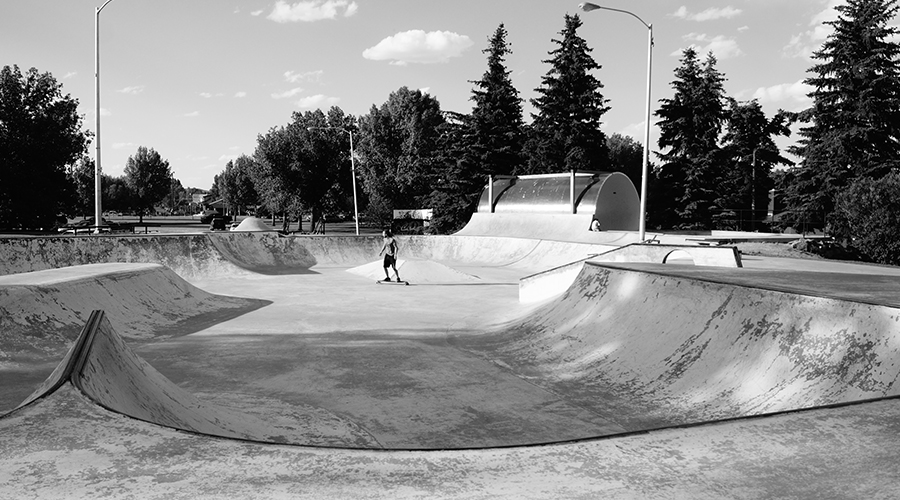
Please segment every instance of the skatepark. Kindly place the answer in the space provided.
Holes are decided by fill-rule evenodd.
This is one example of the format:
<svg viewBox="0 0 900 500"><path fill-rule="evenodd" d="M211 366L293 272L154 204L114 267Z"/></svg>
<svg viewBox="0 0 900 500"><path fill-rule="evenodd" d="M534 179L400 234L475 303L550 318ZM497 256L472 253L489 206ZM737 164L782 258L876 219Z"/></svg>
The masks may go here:
<svg viewBox="0 0 900 500"><path fill-rule="evenodd" d="M892 497L898 464L897 284L883 268L823 263L738 256L742 267L609 261L629 234L607 234L616 244L562 242L491 236L401 237L400 273L412 286L378 286L380 237L286 237L268 233L3 239L4 344L7 352L42 367L4 384L3 412L22 405L1 419L0 493L5 497L99 497L470 498L477 497L733 498ZM520 301L521 281L577 262L578 272L563 292L531 302ZM671 252L715 252L733 259L730 249L690 248L673 242ZM80 352L71 344L89 333L90 347Z"/></svg>
<svg viewBox="0 0 900 500"><path fill-rule="evenodd" d="M900 271L894 268L830 261L744 255L732 246L702 245L681 235L654 234L649 244L629 230L586 231L591 216L531 213L527 218L490 211L475 214L466 229L449 236L399 236L398 273L410 286L375 284L383 277L380 236L284 236L259 225L252 230L170 234L0 238L0 370L0 498L895 498L900 492L900 399Z"/></svg>

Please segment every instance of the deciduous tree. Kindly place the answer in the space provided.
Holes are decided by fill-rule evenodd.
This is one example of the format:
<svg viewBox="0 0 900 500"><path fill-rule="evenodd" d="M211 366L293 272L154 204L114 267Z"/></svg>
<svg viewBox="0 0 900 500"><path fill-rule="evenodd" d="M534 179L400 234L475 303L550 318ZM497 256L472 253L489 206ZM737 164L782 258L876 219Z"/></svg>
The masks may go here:
<svg viewBox="0 0 900 500"><path fill-rule="evenodd" d="M82 131L82 117L77 112L78 100L62 94L62 85L49 73L40 73L34 67L23 74L17 66L4 66L0 72L0 227L17 228L54 228L59 214L71 214L74 207L74 187L67 175L66 166L71 164L87 152L88 135Z"/></svg>
<svg viewBox="0 0 900 500"><path fill-rule="evenodd" d="M861 177L855 180L836 197L835 210L832 219L834 234L858 251L866 258L877 263L892 265L900 265L900 240L897 233L897 222L900 218L900 172L894 171L879 179L868 177Z"/></svg>
<svg viewBox="0 0 900 500"><path fill-rule="evenodd" d="M304 209L311 210L313 226L322 215L322 208L326 196L338 186L338 176L344 164L349 164L349 149L345 145L341 130L352 125L352 119L348 117L338 108L332 108L327 117L321 110L293 113L291 122L284 126L272 129L266 134L258 137L254 166L251 170L255 188L272 212L286 212L292 217L299 217Z"/></svg>
<svg viewBox="0 0 900 500"><path fill-rule="evenodd" d="M609 151L609 171L624 173L632 182L637 190L640 191L643 162L643 148L642 144L636 141L631 137L616 133L608 136L607 143Z"/></svg>
<svg viewBox="0 0 900 500"><path fill-rule="evenodd" d="M242 155L235 160L228 161L223 172L219 176L220 186L220 192L227 206L233 209L236 213L240 213L244 208L254 206L258 203L258 196L250 173L254 170L253 159L247 155Z"/></svg>
<svg viewBox="0 0 900 500"><path fill-rule="evenodd" d="M143 215L151 213L156 204L168 195L171 185L172 174L168 161L163 159L158 152L151 148L140 146L135 154L128 158L124 171L126 181L132 197L132 206L139 216L139 220L143 223Z"/></svg>
<svg viewBox="0 0 900 500"><path fill-rule="evenodd" d="M390 222L392 209L419 208L431 192L432 174L441 166L441 153L439 147L441 128L445 121L436 98L418 90L412 91L404 86L389 95L388 101L378 107L372 106L369 113L359 118L360 139L357 151L359 156L358 169L362 186L369 198L368 212L384 223Z"/></svg>

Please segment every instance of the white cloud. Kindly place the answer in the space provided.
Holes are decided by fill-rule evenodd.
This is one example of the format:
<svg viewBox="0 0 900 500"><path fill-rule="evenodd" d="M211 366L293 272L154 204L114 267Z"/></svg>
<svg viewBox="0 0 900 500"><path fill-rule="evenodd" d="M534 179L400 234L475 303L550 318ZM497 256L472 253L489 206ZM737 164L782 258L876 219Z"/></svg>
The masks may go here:
<svg viewBox="0 0 900 500"><path fill-rule="evenodd" d="M279 93L274 93L270 95L274 99L278 99L289 98L297 95L303 92L305 89L298 87Z"/></svg>
<svg viewBox="0 0 900 500"><path fill-rule="evenodd" d="M117 90L117 92L126 94L130 94L134 95L143 92L146 86L141 85L139 86L131 86L127 87Z"/></svg>
<svg viewBox="0 0 900 500"><path fill-rule="evenodd" d="M73 77L77 75L79 73L72 71L74 72L69 72L64 75L63 78L64 79L68 79Z"/></svg>
<svg viewBox="0 0 900 500"><path fill-rule="evenodd" d="M247 92L242 91L238 91L234 96L236 98L242 98L247 96Z"/></svg>
<svg viewBox="0 0 900 500"><path fill-rule="evenodd" d="M128 142L117 142L119 143L114 143L112 146L113 149L117 149L134 148L136 147L136 144Z"/></svg>
<svg viewBox="0 0 900 500"><path fill-rule="evenodd" d="M258 16L260 15L265 11L261 10L255 10L257 11L252 11L251 14L253 16Z"/></svg>
<svg viewBox="0 0 900 500"><path fill-rule="evenodd" d="M233 155L221 155L218 159L218 161L222 162L226 162L236 160L239 156L235 154Z"/></svg>
<svg viewBox="0 0 900 500"><path fill-rule="evenodd" d="M685 6L681 6L676 12L670 15L675 17L688 20L701 22L722 19L730 19L740 15L743 11L740 9L734 8L730 6L719 8L710 8L698 13L690 13Z"/></svg>
<svg viewBox="0 0 900 500"><path fill-rule="evenodd" d="M720 60L738 56L743 54L735 40L719 35L713 37L705 34L691 33L682 37L683 39L690 42L697 52L702 55L711 52ZM679 50L671 54L675 56L680 56L683 52Z"/></svg>
<svg viewBox="0 0 900 500"><path fill-rule="evenodd" d="M753 94L753 98L757 99L762 103L781 103L793 109L801 109L807 107L811 101L807 95L815 89L811 86L803 83L803 79L793 83L780 84L768 87L762 87L756 90Z"/></svg>
<svg viewBox="0 0 900 500"><path fill-rule="evenodd" d="M302 98L295 103L300 109L312 109L333 106L340 102L340 98L326 96L321 94Z"/></svg>
<svg viewBox="0 0 900 500"><path fill-rule="evenodd" d="M189 117L196 117L200 115L200 112L198 111L192 111L194 112L186 113L182 116Z"/></svg>
<svg viewBox="0 0 900 500"><path fill-rule="evenodd" d="M278 0L267 19L280 23L297 22L310 22L335 18L339 15L339 11L343 10L343 17L353 16L358 10L357 3L346 0L308 0L290 4L283 0Z"/></svg>
<svg viewBox="0 0 900 500"><path fill-rule="evenodd" d="M427 33L421 30L410 30L385 38L375 46L363 51L363 57L372 60L390 60L392 64L403 65L410 63L433 63L446 62L452 57L457 57L474 44L468 36L446 31L436 31Z"/></svg>
<svg viewBox="0 0 900 500"><path fill-rule="evenodd" d="M200 96L206 98L212 98L213 96L213 94L207 92L204 92L200 93Z"/></svg>
<svg viewBox="0 0 900 500"><path fill-rule="evenodd" d="M811 19L808 25L809 29L801 33L792 36L788 44L784 47L783 52L785 56L792 57L809 58L822 44L833 31L832 27L823 23L836 20L838 16L838 12L834 8L844 2L844 0L827 0L827 5L825 9L815 14Z"/></svg>
<svg viewBox="0 0 900 500"><path fill-rule="evenodd" d="M320 81L324 73L324 70L317 70L301 73L296 73L292 71L288 71L284 73L285 80L291 83L296 83L302 81L316 82Z"/></svg>

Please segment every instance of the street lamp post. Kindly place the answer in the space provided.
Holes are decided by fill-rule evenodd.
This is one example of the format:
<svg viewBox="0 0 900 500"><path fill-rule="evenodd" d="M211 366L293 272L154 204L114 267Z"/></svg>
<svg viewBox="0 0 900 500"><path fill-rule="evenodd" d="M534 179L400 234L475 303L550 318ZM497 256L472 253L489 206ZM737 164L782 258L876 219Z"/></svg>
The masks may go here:
<svg viewBox="0 0 900 500"><path fill-rule="evenodd" d="M308 130L316 129L323 130L333 129L342 131L349 134L352 183L354 207L354 216L356 235L360 235L359 228L358 210L357 197L357 193L355 171L355 163L353 139L353 135L352 130L339 127L308 127Z"/></svg>
<svg viewBox="0 0 900 500"><path fill-rule="evenodd" d="M101 156L100 133L100 40L99 28L100 13L112 0L106 0L95 12L95 143L96 147L95 162L95 230L95 234L101 233L102 217L101 176Z"/></svg>
<svg viewBox="0 0 900 500"><path fill-rule="evenodd" d="M645 22L637 15L629 11L601 6L587 2L579 4L579 8L586 12L597 10L606 10L628 14L640 21L648 30L647 82L646 91L646 115L644 137L644 149L642 171L640 203L639 234L640 241L645 241L646 219L646 209L649 163L649 152L651 109L651 81L653 34L653 30L652 25Z"/></svg>

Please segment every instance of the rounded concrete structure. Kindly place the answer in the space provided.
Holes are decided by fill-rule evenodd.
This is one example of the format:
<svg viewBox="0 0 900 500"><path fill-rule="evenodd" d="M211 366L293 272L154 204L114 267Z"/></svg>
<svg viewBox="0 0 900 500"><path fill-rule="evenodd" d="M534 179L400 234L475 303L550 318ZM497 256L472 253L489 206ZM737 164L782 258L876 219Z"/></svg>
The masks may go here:
<svg viewBox="0 0 900 500"><path fill-rule="evenodd" d="M492 184L483 191L478 207L478 213L545 215L590 214L599 221L601 230L637 230L640 210L639 196L630 179L624 174L616 172L579 173L574 172L565 174L532 175L492 180Z"/></svg>

